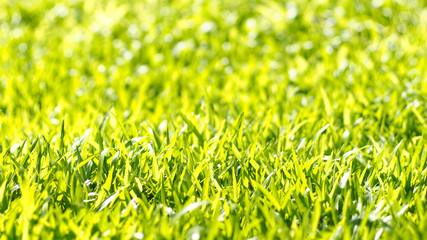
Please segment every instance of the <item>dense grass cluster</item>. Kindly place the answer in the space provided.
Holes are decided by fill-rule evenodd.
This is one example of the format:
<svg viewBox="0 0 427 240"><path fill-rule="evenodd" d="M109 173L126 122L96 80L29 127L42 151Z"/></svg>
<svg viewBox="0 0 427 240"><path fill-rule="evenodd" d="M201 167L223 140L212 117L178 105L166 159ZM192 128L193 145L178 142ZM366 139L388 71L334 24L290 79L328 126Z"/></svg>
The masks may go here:
<svg viewBox="0 0 427 240"><path fill-rule="evenodd" d="M427 2L423 0L313 0L284 1L238 0L122 1L74 0L61 2L48 0L0 0L0 239L260 239L426 239L427 230Z"/></svg>

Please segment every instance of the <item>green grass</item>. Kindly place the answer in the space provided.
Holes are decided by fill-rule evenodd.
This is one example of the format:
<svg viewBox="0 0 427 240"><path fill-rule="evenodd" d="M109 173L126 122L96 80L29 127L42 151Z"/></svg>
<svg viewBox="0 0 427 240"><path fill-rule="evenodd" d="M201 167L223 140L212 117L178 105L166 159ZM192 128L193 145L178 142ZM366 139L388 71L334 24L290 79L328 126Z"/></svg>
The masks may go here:
<svg viewBox="0 0 427 240"><path fill-rule="evenodd" d="M205 0L201 1L117 1L75 0L62 3L48 0L30 1L0 0L0 239L290 239L426 239L427 234L427 3L423 0L354 0L248 1Z"/></svg>

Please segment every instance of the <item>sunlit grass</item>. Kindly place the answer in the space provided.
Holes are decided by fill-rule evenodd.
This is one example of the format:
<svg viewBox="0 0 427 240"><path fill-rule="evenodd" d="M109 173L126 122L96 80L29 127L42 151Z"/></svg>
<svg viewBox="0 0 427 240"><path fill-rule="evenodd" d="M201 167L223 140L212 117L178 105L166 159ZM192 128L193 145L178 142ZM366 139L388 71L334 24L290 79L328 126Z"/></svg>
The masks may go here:
<svg viewBox="0 0 427 240"><path fill-rule="evenodd" d="M0 239L155 239L412 239L426 239L427 155L427 4L424 0L327 1L132 1L17 1L1 0L0 5Z"/></svg>

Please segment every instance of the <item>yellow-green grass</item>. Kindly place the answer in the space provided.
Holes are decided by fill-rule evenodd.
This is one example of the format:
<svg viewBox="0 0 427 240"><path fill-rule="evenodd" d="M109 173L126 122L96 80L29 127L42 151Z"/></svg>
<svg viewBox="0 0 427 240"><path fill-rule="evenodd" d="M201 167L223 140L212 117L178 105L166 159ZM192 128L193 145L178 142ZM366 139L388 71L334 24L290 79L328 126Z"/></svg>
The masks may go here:
<svg viewBox="0 0 427 240"><path fill-rule="evenodd" d="M332 239L427 239L427 56L427 2L423 0L354 0L246 1L211 0L155 1L118 0L24 1L0 0L0 239Z"/></svg>

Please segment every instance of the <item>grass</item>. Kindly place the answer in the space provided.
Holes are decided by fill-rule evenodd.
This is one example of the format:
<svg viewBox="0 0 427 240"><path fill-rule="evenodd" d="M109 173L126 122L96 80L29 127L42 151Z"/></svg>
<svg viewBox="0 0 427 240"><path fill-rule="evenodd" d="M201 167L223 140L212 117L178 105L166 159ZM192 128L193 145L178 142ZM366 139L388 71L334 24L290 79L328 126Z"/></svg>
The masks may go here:
<svg viewBox="0 0 427 240"><path fill-rule="evenodd" d="M330 239L425 239L427 235L427 58L427 4L422 0L329 1L325 0L285 2L279 1L131 1L23 1L1 0L0 8L0 239Z"/></svg>

